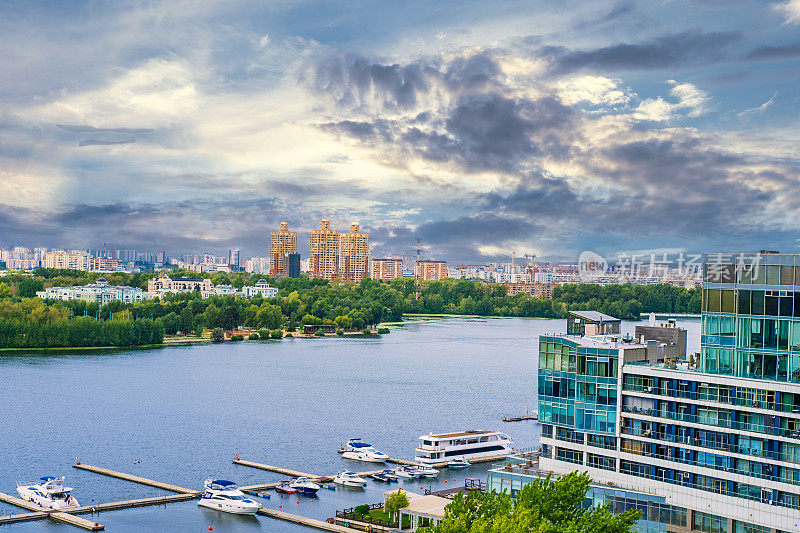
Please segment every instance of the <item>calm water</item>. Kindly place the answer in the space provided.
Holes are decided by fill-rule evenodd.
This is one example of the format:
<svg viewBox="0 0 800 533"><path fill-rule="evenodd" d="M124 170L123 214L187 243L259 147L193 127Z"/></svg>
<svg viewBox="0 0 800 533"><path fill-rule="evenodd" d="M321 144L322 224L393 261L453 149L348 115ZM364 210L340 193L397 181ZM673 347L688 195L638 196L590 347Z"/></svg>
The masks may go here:
<svg viewBox="0 0 800 533"><path fill-rule="evenodd" d="M343 460L335 451L344 440L357 435L391 456L412 459L418 436L431 431L490 428L506 430L520 447L538 445L538 423L501 423L500 418L536 408L537 339L539 334L563 332L564 320L502 319L437 319L410 321L377 339L303 339L118 352L109 354L0 357L0 491L16 495L15 482L31 480L44 475L65 475L81 505L157 495L164 492L69 467L76 460L197 489L209 475L251 484L281 480L281 475L233 465L231 460L237 451L242 458L318 474L331 474L343 469L369 470L371 465ZM249 519L201 509L193 501L154 507L106 512L97 518L110 532L147 531L205 531L212 523L215 531L251 531L296 532L308 529L263 517ZM273 494L263 505L325 520L337 509L381 501L386 485L370 482L364 491L321 489L318 499ZM14 531L79 531L47 520L2 526ZM449 472L447 478L461 484L466 476L484 477L488 466L477 466L465 471ZM699 320L681 321L689 331L689 350L699 349ZM0 503L0 515L22 512L17 508ZM418 483L401 482L406 488L419 490ZM623 330L632 332L636 323L623 323ZM444 485L445 474L433 486Z"/></svg>

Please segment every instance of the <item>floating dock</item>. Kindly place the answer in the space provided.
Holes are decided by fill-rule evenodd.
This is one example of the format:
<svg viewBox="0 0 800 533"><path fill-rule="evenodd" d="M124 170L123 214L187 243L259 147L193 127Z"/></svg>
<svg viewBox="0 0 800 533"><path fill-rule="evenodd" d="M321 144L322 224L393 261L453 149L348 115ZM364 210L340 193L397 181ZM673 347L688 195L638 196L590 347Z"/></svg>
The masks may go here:
<svg viewBox="0 0 800 533"><path fill-rule="evenodd" d="M164 483L141 477L116 471L110 469L79 463L75 463L73 467L84 470L137 483L172 492L183 494L189 494L197 496L202 495L201 491L189 489L172 484Z"/></svg>
<svg viewBox="0 0 800 533"><path fill-rule="evenodd" d="M353 529L319 520L300 516L272 509L262 508L257 513L273 518L287 521L306 526L337 533L353 533Z"/></svg>
<svg viewBox="0 0 800 533"><path fill-rule="evenodd" d="M538 420L538 415L524 415L526 416L516 417L506 417L502 418L503 423L504 422L513 422L529 420Z"/></svg>
<svg viewBox="0 0 800 533"><path fill-rule="evenodd" d="M239 465L273 472L292 477L306 477L315 482L319 481L328 482L332 480L333 476L320 476L299 471L284 468L265 464L237 459L233 459L233 463Z"/></svg>

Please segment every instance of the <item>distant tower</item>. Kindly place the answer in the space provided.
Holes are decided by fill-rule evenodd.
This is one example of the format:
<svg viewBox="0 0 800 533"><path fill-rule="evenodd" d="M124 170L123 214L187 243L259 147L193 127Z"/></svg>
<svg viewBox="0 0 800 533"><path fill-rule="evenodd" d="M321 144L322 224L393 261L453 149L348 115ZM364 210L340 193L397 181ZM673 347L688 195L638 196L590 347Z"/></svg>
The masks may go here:
<svg viewBox="0 0 800 533"><path fill-rule="evenodd" d="M269 265L270 274L274 276L279 277L288 275L287 266L287 257L291 254L297 253L297 233L289 231L288 222L281 222L279 226L279 230L271 232L270 236L269 259Z"/></svg>
<svg viewBox="0 0 800 533"><path fill-rule="evenodd" d="M511 263L510 274L512 274L512 275L516 273L516 267L515 252L516 251L512 250L511 258Z"/></svg>

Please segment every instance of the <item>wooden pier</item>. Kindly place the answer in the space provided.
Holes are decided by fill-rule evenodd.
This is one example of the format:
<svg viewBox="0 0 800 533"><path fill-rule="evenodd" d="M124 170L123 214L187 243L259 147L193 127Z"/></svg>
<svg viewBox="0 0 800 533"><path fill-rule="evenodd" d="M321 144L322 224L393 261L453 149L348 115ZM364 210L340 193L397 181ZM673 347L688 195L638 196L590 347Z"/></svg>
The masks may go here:
<svg viewBox="0 0 800 533"><path fill-rule="evenodd" d="M353 529L319 520L300 516L273 509L261 508L257 513L273 518L283 520L306 526L337 533L353 533Z"/></svg>
<svg viewBox="0 0 800 533"><path fill-rule="evenodd" d="M197 496L202 495L201 491L189 489L175 485L156 481L149 479L104 468L80 463L75 463L73 467L84 470L137 483L172 492L183 494L189 494Z"/></svg>
<svg viewBox="0 0 800 533"><path fill-rule="evenodd" d="M233 459L233 463L239 465L273 472L292 477L306 477L313 481L320 481L327 482L332 480L333 476L320 476L303 472L270 465L237 459Z"/></svg>

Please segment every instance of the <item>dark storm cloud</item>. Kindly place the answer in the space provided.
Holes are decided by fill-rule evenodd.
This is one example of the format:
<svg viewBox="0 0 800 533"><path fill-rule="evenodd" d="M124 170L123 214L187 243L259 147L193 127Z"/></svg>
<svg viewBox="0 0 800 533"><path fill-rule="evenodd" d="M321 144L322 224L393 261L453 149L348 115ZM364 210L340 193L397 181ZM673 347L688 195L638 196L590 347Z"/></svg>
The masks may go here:
<svg viewBox="0 0 800 533"><path fill-rule="evenodd" d="M783 45L768 45L757 47L744 56L745 60L766 61L775 61L800 57L800 43L794 43Z"/></svg>
<svg viewBox="0 0 800 533"><path fill-rule="evenodd" d="M678 66L697 65L711 63L725 57L727 48L741 39L740 32L714 32L708 33L695 31L662 36L648 42L627 44L619 44L588 50L572 50L565 47L543 47L538 52L550 60L554 72L562 74L583 69L589 69L605 72L623 70L652 70Z"/></svg>
<svg viewBox="0 0 800 533"><path fill-rule="evenodd" d="M56 124L56 126L66 131L82 133L98 133L102 132L119 133L147 133L155 131L154 129L144 128L126 128L122 127L118 128L98 128L86 125L74 125Z"/></svg>

